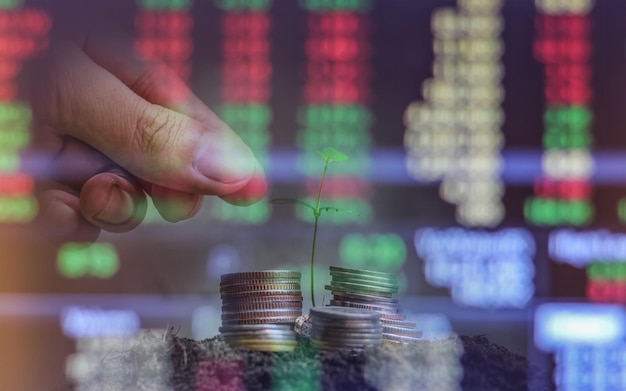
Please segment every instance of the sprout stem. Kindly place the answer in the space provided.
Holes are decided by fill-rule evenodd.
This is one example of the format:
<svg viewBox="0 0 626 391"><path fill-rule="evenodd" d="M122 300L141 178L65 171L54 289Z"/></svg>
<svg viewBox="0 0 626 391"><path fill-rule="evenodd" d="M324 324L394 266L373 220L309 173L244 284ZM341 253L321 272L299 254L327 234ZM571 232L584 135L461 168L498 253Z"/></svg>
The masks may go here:
<svg viewBox="0 0 626 391"><path fill-rule="evenodd" d="M321 199L322 192L325 178L329 165L330 161L327 157L325 160L325 165L322 176L319 190L315 209L316 215L319 215L319 210Z"/></svg>
<svg viewBox="0 0 626 391"><path fill-rule="evenodd" d="M313 242L311 258L311 292L312 306L314 307L316 306L315 302L314 287L314 279L315 265L314 261L315 255L315 251L316 239L318 227L318 222L319 214L315 215L314 231L313 238Z"/></svg>
<svg viewBox="0 0 626 391"><path fill-rule="evenodd" d="M331 160L325 157L325 165L321 181L317 199L314 211L314 229L312 249L311 258L311 292L312 306L315 307L314 277L315 267L314 269L315 264L314 260L315 256L316 240L317 235L319 218L321 214L320 205L324 182L330 161Z"/></svg>

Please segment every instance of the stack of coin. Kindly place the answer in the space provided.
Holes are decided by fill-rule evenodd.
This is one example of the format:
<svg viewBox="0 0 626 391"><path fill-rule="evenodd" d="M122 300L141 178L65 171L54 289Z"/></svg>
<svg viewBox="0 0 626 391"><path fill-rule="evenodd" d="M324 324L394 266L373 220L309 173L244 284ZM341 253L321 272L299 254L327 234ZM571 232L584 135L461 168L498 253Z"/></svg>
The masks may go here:
<svg viewBox="0 0 626 391"><path fill-rule="evenodd" d="M282 270L269 270L226 274L221 276L220 290L222 301L222 326L219 330L226 342L232 346L241 347L257 351L289 351L294 349L296 345L296 338L293 329L294 322L302 313L301 272Z"/></svg>
<svg viewBox="0 0 626 391"><path fill-rule="evenodd" d="M314 346L324 350L351 349L361 350L366 347L382 344L382 335L383 329L380 321L381 315L375 311L353 308L330 306L325 307L315 307L311 309L311 320L312 324L311 333L311 341Z"/></svg>
<svg viewBox="0 0 626 391"><path fill-rule="evenodd" d="M333 306L349 307L375 311L380 313L383 330L383 338L385 342L402 343L416 342L421 337L422 333L416 329L416 323L406 321L406 317L400 308L398 300L394 296L398 291L398 285L396 277L392 274L374 271L330 267L331 283L325 287L332 292L333 298L329 304Z"/></svg>

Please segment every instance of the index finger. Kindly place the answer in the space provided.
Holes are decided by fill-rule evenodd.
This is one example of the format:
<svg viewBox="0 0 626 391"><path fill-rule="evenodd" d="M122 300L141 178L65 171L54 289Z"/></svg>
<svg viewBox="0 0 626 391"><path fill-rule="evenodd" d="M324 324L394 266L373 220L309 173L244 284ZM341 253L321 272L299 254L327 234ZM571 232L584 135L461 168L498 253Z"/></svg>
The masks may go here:
<svg viewBox="0 0 626 391"><path fill-rule="evenodd" d="M47 68L42 69L40 82L36 87L34 107L37 115L50 125L89 144L138 177L153 183L179 191L202 194L227 195L243 189L253 177L263 175L252 152L234 132L219 120L200 121L159 105L152 104L132 91L115 75L97 64L75 45L66 42L51 52L51 58Z"/></svg>
<svg viewBox="0 0 626 391"><path fill-rule="evenodd" d="M83 48L89 57L117 77L133 91L147 100L189 116L211 128L218 127L224 127L233 132L216 114L197 97L174 71L156 62L140 58L136 51L114 28L98 23L86 36L83 42ZM235 204L250 204L262 198L268 189L264 171L261 165L256 161L253 175L245 186L229 194L222 195L223 200Z"/></svg>

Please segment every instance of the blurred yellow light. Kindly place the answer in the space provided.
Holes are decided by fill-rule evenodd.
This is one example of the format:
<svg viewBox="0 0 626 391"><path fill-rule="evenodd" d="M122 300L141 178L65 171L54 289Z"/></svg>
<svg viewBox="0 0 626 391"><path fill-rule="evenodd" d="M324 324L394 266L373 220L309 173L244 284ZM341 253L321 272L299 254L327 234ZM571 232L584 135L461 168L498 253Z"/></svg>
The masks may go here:
<svg viewBox="0 0 626 391"><path fill-rule="evenodd" d="M544 13L555 14L587 13L590 12L594 5L594 0L535 0L535 2L537 9Z"/></svg>
<svg viewBox="0 0 626 391"><path fill-rule="evenodd" d="M457 209L457 219L462 225L469 226L481 226L492 227L497 225L504 217L504 205L500 202L495 203L483 202L476 203L460 204Z"/></svg>
<svg viewBox="0 0 626 391"><path fill-rule="evenodd" d="M544 173L550 178L557 179L580 179L589 178L592 174L594 169L593 158L588 150L547 150L542 157L542 165Z"/></svg>

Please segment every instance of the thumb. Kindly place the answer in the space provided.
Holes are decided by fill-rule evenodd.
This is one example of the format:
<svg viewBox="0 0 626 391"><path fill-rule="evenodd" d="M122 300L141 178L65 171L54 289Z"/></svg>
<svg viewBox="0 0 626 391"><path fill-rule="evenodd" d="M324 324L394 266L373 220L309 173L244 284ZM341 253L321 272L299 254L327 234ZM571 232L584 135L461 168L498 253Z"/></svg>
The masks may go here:
<svg viewBox="0 0 626 391"><path fill-rule="evenodd" d="M136 94L113 75L95 63L77 45L67 42L58 45L52 50L48 59L38 73L40 77L34 85L33 102L35 113L42 120L61 132L79 139L104 153L115 162L140 178L165 187L185 192L220 195L232 194L244 188L258 173L258 162L251 151L234 131L219 120L201 122L178 112L148 102Z"/></svg>

